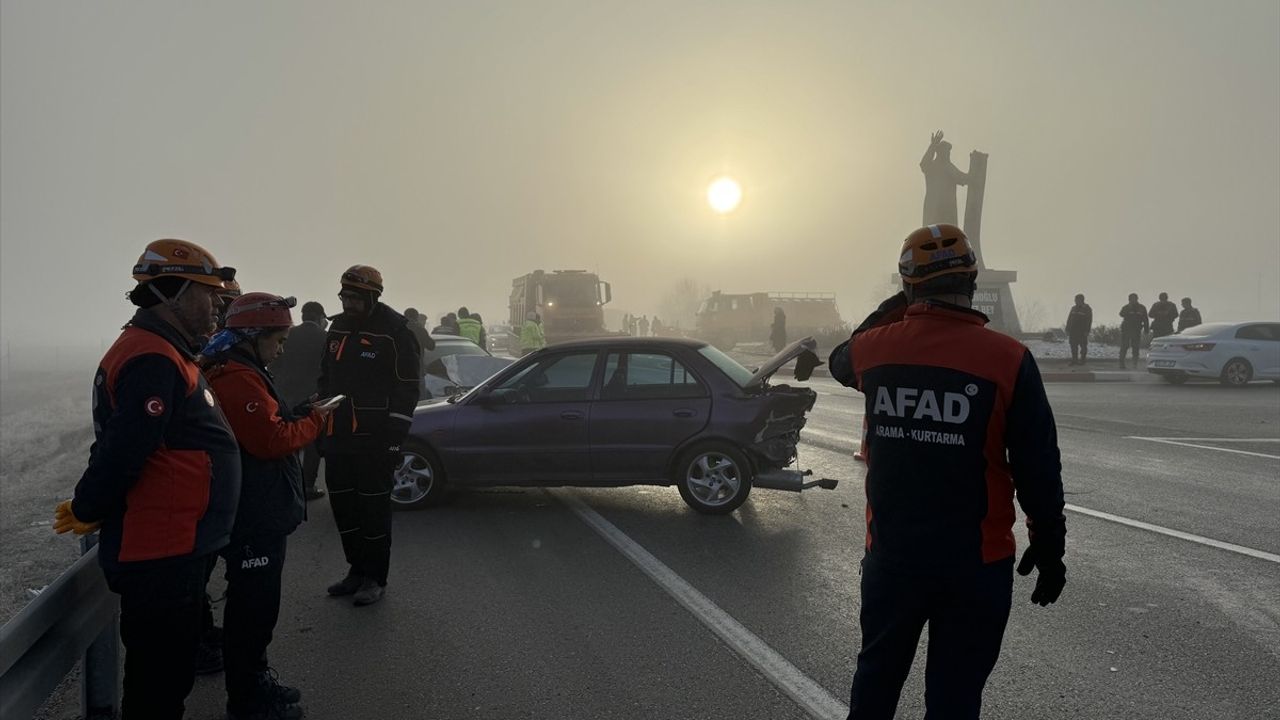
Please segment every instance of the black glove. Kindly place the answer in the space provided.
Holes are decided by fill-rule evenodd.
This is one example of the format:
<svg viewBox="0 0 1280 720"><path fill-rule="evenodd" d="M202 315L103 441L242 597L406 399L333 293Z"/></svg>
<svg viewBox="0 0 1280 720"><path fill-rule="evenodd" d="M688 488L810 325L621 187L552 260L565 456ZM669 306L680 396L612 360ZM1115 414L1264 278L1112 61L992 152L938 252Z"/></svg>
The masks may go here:
<svg viewBox="0 0 1280 720"><path fill-rule="evenodd" d="M1066 569L1060 555L1054 557L1052 553L1047 553L1033 541L1025 551L1017 567L1017 574L1024 576L1028 576L1034 566L1038 571L1035 587L1031 596L1031 601L1043 607L1053 603L1058 599L1066 583Z"/></svg>
<svg viewBox="0 0 1280 720"><path fill-rule="evenodd" d="M810 351L806 350L797 357L794 373L794 378L799 381L805 381L809 379L814 369L823 363L816 354Z"/></svg>

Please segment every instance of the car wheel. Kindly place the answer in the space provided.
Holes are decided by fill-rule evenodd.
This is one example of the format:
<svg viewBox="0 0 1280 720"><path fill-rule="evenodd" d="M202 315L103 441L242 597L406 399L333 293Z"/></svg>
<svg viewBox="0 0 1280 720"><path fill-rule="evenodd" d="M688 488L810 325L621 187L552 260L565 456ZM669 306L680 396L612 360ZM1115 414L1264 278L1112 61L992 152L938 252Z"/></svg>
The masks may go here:
<svg viewBox="0 0 1280 720"><path fill-rule="evenodd" d="M1162 374L1161 378L1164 382L1175 385L1180 385L1186 383L1189 379L1187 375L1183 373L1174 373L1170 374Z"/></svg>
<svg viewBox="0 0 1280 720"><path fill-rule="evenodd" d="M448 496L448 486L445 480L443 471L433 452L417 446L409 446L402 451L400 461L393 471L393 486L390 494L393 509L414 509L437 505Z"/></svg>
<svg viewBox="0 0 1280 720"><path fill-rule="evenodd" d="M1249 362L1243 358L1233 358L1226 363L1223 368L1220 379L1223 385L1235 387L1241 387L1248 384L1252 380L1253 371Z"/></svg>
<svg viewBox="0 0 1280 720"><path fill-rule="evenodd" d="M697 512L718 515L733 512L748 498L752 485L752 470L745 456L731 446L720 443L709 443L696 446L683 454L676 466L674 480L684 501Z"/></svg>

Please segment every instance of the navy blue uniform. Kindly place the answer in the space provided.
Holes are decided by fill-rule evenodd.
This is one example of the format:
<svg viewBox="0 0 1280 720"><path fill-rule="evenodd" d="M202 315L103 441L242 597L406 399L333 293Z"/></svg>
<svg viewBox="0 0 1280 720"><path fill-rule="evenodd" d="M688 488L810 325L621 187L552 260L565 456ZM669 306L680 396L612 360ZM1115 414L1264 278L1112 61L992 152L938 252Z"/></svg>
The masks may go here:
<svg viewBox="0 0 1280 720"><path fill-rule="evenodd" d="M319 387L322 396L345 395L350 399L334 411L320 444L325 460L330 502L351 572L386 586L391 542L391 493L394 464L399 458L399 448L409 430L421 383L421 349L405 318L380 302L370 316L358 320L344 314L335 319L328 334Z"/></svg>
<svg viewBox="0 0 1280 720"><path fill-rule="evenodd" d="M125 718L181 718L194 678L206 568L214 553L228 543L240 488L239 449L210 388L195 363L191 348L177 330L147 310L139 310L103 358L93 383L95 439L87 468L76 486L71 511L84 522L102 522L98 558L110 588L121 596L121 637L127 651L122 708Z"/></svg>
<svg viewBox="0 0 1280 720"><path fill-rule="evenodd" d="M985 328L987 317L975 311L930 301L909 306L901 296L881 307L828 361L834 378L865 393L867 428L867 528L862 583L862 644L852 690L850 718L892 718L923 627L928 622L930 638L925 700L931 715L945 710L945 717L978 717L984 684L997 659L1012 596L1014 492L1027 515L1036 547L1061 559L1065 540L1064 503L1055 425L1036 364L1027 349L1013 339Z"/></svg>

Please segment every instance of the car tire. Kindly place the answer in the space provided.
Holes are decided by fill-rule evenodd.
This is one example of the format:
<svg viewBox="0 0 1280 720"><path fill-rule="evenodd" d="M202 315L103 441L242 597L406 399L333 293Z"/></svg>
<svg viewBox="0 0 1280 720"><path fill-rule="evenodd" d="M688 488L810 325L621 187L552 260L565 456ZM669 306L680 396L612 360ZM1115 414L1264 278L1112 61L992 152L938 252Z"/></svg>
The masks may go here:
<svg viewBox="0 0 1280 720"><path fill-rule="evenodd" d="M407 444L402 451L400 461L393 470L393 483L391 493L392 508L398 510L407 510L424 508L441 504L449 496L449 489L442 466L432 450L417 444Z"/></svg>
<svg viewBox="0 0 1280 720"><path fill-rule="evenodd" d="M1184 373L1170 373L1168 374L1162 374L1161 379L1168 384L1177 385L1185 384L1190 377Z"/></svg>
<svg viewBox="0 0 1280 720"><path fill-rule="evenodd" d="M701 514L720 515L731 513L745 502L752 488L753 471L746 457L738 450L729 444L716 442L699 444L682 453L675 466L673 479L684 501L693 509Z"/></svg>
<svg viewBox="0 0 1280 720"><path fill-rule="evenodd" d="M1229 360L1223 367L1220 377L1220 382L1224 385L1232 387L1243 387L1251 381L1253 376L1253 369L1250 363L1244 358L1235 357Z"/></svg>

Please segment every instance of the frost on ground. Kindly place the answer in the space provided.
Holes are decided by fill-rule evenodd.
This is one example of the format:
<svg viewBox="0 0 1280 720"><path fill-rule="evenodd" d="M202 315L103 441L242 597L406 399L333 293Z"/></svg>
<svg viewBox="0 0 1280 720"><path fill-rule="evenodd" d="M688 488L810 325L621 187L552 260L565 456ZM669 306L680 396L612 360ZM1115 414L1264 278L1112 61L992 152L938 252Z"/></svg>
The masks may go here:
<svg viewBox="0 0 1280 720"><path fill-rule="evenodd" d="M79 544L73 536L55 536L51 527L54 506L69 497L85 465L93 436L90 413L89 385L92 377L92 368L86 371L55 373L8 373L0 387L0 622L7 621L71 564L79 556Z"/></svg>

